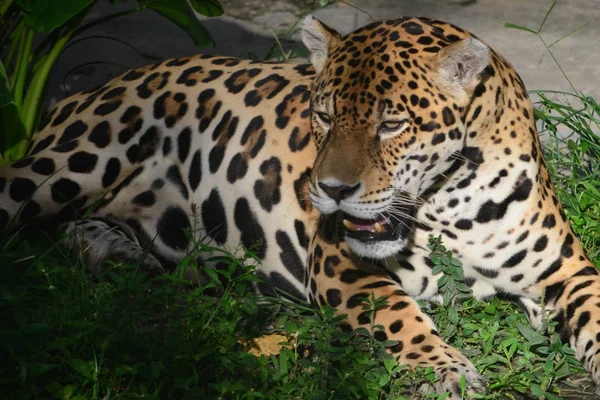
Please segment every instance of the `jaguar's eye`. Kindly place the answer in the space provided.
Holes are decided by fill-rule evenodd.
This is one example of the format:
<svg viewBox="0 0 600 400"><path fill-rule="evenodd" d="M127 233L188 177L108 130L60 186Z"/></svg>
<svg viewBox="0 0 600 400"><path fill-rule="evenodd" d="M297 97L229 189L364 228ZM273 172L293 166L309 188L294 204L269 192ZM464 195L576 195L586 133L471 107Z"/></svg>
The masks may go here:
<svg viewBox="0 0 600 400"><path fill-rule="evenodd" d="M380 123L377 129L377 133L383 138L388 138L396 135L402 132L408 125L408 120L387 120L389 121L384 121Z"/></svg>
<svg viewBox="0 0 600 400"><path fill-rule="evenodd" d="M396 130L400 129L405 122L406 121L385 121L380 124L380 129L383 129L389 131Z"/></svg>
<svg viewBox="0 0 600 400"><path fill-rule="evenodd" d="M331 121L331 119L329 115L327 113L323 112L317 112L319 111L315 112L318 118L326 125L330 125Z"/></svg>

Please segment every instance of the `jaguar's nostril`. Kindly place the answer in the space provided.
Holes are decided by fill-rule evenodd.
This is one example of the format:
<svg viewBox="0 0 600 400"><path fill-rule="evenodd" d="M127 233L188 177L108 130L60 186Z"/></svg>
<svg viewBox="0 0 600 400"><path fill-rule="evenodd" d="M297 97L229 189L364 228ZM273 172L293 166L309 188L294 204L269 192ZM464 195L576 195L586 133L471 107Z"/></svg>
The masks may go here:
<svg viewBox="0 0 600 400"><path fill-rule="evenodd" d="M347 185L343 184L337 185L329 185L323 182L319 182L318 184L321 189L332 199L338 203L342 200L346 199L352 195L357 192L361 185L360 183L353 185Z"/></svg>

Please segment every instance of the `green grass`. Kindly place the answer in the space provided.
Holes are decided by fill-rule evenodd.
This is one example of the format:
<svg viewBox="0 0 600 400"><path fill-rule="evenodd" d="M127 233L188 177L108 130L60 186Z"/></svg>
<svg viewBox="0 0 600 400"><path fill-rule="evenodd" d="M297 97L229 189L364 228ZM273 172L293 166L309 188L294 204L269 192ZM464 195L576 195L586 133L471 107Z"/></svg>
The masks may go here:
<svg viewBox="0 0 600 400"><path fill-rule="evenodd" d="M548 140L544 148L546 159L560 199L575 231L579 236L588 255L596 265L600 265L600 106L594 98L569 93L549 92L538 92L540 99L536 113L542 123L542 133L546 133ZM555 101L550 98L558 96L562 101ZM563 138L556 134L559 130L563 132Z"/></svg>

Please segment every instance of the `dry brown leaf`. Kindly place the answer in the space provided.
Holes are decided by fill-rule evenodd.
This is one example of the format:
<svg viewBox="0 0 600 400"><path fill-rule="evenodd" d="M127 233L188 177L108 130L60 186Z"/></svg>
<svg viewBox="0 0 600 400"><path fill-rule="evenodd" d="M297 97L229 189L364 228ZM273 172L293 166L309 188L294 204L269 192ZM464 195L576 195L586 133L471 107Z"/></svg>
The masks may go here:
<svg viewBox="0 0 600 400"><path fill-rule="evenodd" d="M249 340L244 342L247 352L254 355L258 357L261 355L269 356L272 355L278 355L280 352L283 345L282 343L288 342L290 338L284 335L278 334L269 334L260 337Z"/></svg>

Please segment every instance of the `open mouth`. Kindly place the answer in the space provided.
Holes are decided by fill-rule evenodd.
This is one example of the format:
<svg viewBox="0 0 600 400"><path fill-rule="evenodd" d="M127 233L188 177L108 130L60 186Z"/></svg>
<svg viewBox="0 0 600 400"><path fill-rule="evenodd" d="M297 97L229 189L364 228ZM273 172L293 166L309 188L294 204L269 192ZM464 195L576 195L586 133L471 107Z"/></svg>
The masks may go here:
<svg viewBox="0 0 600 400"><path fill-rule="evenodd" d="M376 241L393 241L397 240L402 236L407 236L411 228L411 222L408 216L412 215L412 207L407 207L403 212L393 216L385 212L376 219L366 219L358 218L346 213L343 214L343 224L346 229L347 237L365 242ZM402 218L401 214L407 216Z"/></svg>

